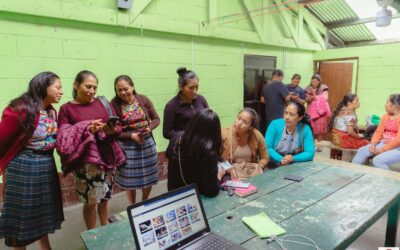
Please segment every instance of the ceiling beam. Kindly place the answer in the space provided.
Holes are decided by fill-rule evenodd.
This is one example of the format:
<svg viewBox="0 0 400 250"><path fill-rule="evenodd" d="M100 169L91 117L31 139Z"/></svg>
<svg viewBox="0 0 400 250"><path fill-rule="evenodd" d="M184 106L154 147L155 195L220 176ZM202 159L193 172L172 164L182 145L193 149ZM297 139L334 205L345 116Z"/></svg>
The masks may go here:
<svg viewBox="0 0 400 250"><path fill-rule="evenodd" d="M146 8L152 1L153 0L135 0L134 7L132 13L130 17L130 21L129 25L131 25L136 19Z"/></svg>
<svg viewBox="0 0 400 250"><path fill-rule="evenodd" d="M330 30L328 30L327 34L327 38L329 42L333 45L337 47L346 47L345 43L332 31Z"/></svg>
<svg viewBox="0 0 400 250"><path fill-rule="evenodd" d="M296 27L294 27L290 14L286 11L281 11L280 13L280 17L283 22L288 30L297 47L300 47L298 36L299 31L296 31ZM282 4L282 1L280 0L275 0L276 3L281 4Z"/></svg>
<svg viewBox="0 0 400 250"><path fill-rule="evenodd" d="M218 17L218 4L217 0L209 0L208 3L209 7L208 5L209 13L209 19L208 21L210 22Z"/></svg>
<svg viewBox="0 0 400 250"><path fill-rule="evenodd" d="M326 23L325 25L328 29L332 29L345 27L362 24L375 22L376 21L376 17L369 17L371 18L355 19L350 21L333 23ZM392 19L400 18L400 14L397 14L392 16Z"/></svg>
<svg viewBox="0 0 400 250"><path fill-rule="evenodd" d="M250 12L250 11L255 9L255 7L253 5L253 1L251 0L242 0L242 2L244 6L248 17L253 26L258 34L260 38L261 42L265 43L267 38L266 38L264 29L262 23L262 16L257 18L252 16Z"/></svg>

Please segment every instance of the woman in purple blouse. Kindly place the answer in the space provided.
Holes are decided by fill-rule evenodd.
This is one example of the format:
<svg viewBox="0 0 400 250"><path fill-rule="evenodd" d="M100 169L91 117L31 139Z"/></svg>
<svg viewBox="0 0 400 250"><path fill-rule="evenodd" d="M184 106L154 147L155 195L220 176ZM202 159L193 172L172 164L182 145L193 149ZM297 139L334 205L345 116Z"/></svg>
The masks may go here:
<svg viewBox="0 0 400 250"><path fill-rule="evenodd" d="M84 121L90 121L87 129L98 138L99 134L106 134L104 141L110 142L117 139L118 130L120 130L120 125L108 123L109 114L99 99L95 97L97 92L98 82L96 75L92 72L84 70L77 74L73 86L73 100L62 105L60 109L58 124L61 134L64 125L76 125ZM78 161L75 165L76 169L73 173L77 197L83 204L83 216L87 229L92 229L96 227L96 207L101 225L108 224L108 219L109 211L108 202L111 198L113 185L114 171L102 168L101 166L95 164ZM113 152L108 152L109 156Z"/></svg>
<svg viewBox="0 0 400 250"><path fill-rule="evenodd" d="M163 136L170 141L166 154L167 158L170 158L172 141L180 137L189 121L196 113L208 108L208 104L205 98L201 95L197 94L199 86L199 79L194 71L188 70L183 67L177 69L177 74L179 75L178 82L179 91L177 95L170 100L166 105L164 110L163 125Z"/></svg>

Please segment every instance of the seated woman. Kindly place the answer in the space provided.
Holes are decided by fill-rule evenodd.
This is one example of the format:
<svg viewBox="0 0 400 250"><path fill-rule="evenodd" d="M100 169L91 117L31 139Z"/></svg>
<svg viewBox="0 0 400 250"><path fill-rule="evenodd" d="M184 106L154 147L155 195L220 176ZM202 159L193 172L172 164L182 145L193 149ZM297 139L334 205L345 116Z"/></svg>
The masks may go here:
<svg viewBox="0 0 400 250"><path fill-rule="evenodd" d="M355 111L359 106L360 104L357 94L346 94L343 98L334 111L329 127L332 132L332 140L333 144L343 148L353 149L357 149L370 143L365 139L356 132L358 131L357 124L357 117Z"/></svg>
<svg viewBox="0 0 400 250"><path fill-rule="evenodd" d="M220 155L221 141L221 130L220 121L216 113L209 109L205 109L197 113L189 122L182 136L173 141L171 153L171 157L168 163L168 191L193 183L196 183L201 194L211 197L218 195L220 186L220 180L224 173L218 171L218 162L222 159Z"/></svg>
<svg viewBox="0 0 400 250"><path fill-rule="evenodd" d="M400 162L400 94L393 94L388 99L385 107L387 114L383 115L377 128L371 140L371 143L360 148L351 163L364 164L369 157L373 157L372 162L373 166L378 168L389 169L389 166Z"/></svg>
<svg viewBox="0 0 400 250"><path fill-rule="evenodd" d="M261 133L256 129L257 117L256 111L250 108L245 108L239 112L232 127L223 129L222 132L222 155L223 159L232 163L248 162L258 164L261 169L265 168L269 160L269 156L264 139ZM232 171L228 171L234 177L238 177Z"/></svg>
<svg viewBox="0 0 400 250"><path fill-rule="evenodd" d="M310 124L305 115L305 108L302 104L295 102L289 102L286 107L283 119L277 119L271 122L271 123L267 130L265 140L268 147L268 151L271 159L270 167L275 167L297 162L312 161L314 157L314 140Z"/></svg>

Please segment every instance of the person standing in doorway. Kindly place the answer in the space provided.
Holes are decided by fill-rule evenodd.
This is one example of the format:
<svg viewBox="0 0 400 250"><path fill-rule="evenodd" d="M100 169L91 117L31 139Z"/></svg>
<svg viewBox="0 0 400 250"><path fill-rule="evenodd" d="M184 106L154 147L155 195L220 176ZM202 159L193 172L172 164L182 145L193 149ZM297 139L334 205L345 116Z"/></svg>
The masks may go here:
<svg viewBox="0 0 400 250"><path fill-rule="evenodd" d="M311 120L311 125L313 130L314 136L317 140L319 144L322 140L323 135L327 133L328 123L331 113L328 101L329 94L328 90L328 86L321 82L321 78L319 74L312 75L310 85L305 89L307 106L306 112L310 116ZM316 151L320 153L323 149L319 146L317 146Z"/></svg>
<svg viewBox="0 0 400 250"><path fill-rule="evenodd" d="M266 124L267 129L271 121L276 119L283 118L284 111L286 104L286 102L290 100L291 95L282 81L284 77L283 71L279 69L275 69L272 74L272 80L265 85L264 86L261 94L260 101L265 104Z"/></svg>

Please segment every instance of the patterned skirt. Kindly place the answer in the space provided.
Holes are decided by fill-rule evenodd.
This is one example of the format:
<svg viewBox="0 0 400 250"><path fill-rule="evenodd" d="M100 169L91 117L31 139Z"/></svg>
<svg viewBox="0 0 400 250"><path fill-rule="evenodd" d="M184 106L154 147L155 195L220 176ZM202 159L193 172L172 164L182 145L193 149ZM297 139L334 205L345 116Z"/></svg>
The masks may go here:
<svg viewBox="0 0 400 250"><path fill-rule="evenodd" d="M61 192L59 179L52 155L38 155L29 150L24 150L15 157L8 165L6 175L5 192L3 212L0 218L0 238L6 238L6 245L10 246L19 247L25 246L37 240L46 234L52 233L61 228L61 224L64 218Z"/></svg>
<svg viewBox="0 0 400 250"><path fill-rule="evenodd" d="M158 162L156 146L153 137L149 136L145 139L145 144L138 144L132 141L123 141L123 147L126 153L127 161L126 165L118 169L117 170L115 181L121 189L128 190L140 189L148 187L157 184L158 180Z"/></svg>
<svg viewBox="0 0 400 250"><path fill-rule="evenodd" d="M98 204L107 201L111 198L113 190L113 184L114 172L101 170L97 165L91 164L85 164L84 166L73 172L74 174L74 179L76 194L80 202L91 205Z"/></svg>
<svg viewBox="0 0 400 250"><path fill-rule="evenodd" d="M332 133L332 143L337 146L344 148L351 149L357 149L370 143L367 139L358 139L350 136L349 134L339 130L333 128Z"/></svg>

